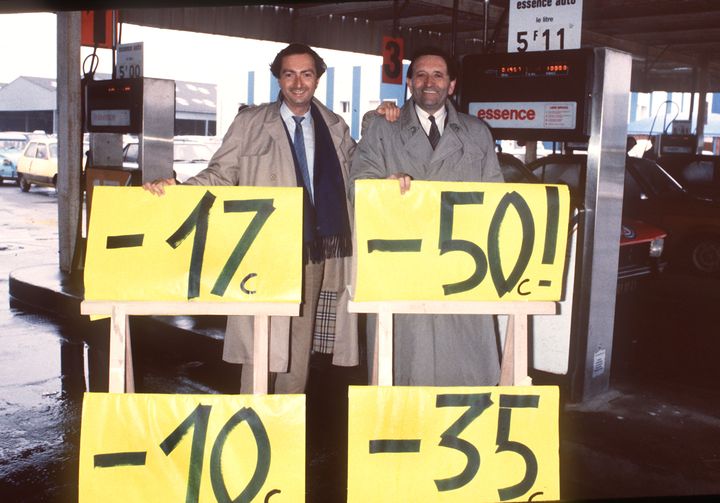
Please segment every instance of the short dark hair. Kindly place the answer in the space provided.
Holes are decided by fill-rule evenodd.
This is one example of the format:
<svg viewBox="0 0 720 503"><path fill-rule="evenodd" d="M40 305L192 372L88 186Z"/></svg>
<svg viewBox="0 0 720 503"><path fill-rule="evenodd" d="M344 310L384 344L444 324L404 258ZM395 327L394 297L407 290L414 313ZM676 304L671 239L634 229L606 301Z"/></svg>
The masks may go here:
<svg viewBox="0 0 720 503"><path fill-rule="evenodd" d="M316 73L318 78L322 76L327 68L327 67L323 59L311 48L305 44L297 43L291 43L277 54L270 66L271 73L274 77L279 79L282 66L282 61L284 57L292 55L303 54L308 54L314 59Z"/></svg>
<svg viewBox="0 0 720 503"><path fill-rule="evenodd" d="M415 52L411 60L411 62L407 70L406 78L411 79L413 74L414 64L417 59L423 56L437 56L443 58L446 64L449 77L451 81L457 79L457 66L453 58L440 48L432 46L428 46L419 49Z"/></svg>

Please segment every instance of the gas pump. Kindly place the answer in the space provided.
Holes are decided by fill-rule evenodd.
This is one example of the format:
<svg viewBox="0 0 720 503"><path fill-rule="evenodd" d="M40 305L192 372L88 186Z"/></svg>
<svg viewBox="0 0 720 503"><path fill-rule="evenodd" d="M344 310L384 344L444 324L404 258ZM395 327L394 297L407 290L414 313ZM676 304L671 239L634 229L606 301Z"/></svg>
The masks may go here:
<svg viewBox="0 0 720 503"><path fill-rule="evenodd" d="M587 143L588 150L583 209L578 213L577 256L573 270L568 271L567 291L572 293L572 314L567 335L569 340L564 352L543 343L558 334L542 333L541 323L534 323L533 346L533 364L535 368L556 374L564 374L569 382L571 401L581 401L608 390L612 348L619 244L618 237L621 222L627 119L631 72L631 55L606 48L559 51L468 55L461 61L460 102L463 110L486 121L490 125L495 139L532 140Z"/></svg>
<svg viewBox="0 0 720 503"><path fill-rule="evenodd" d="M86 172L87 214L89 219L93 187L97 185L139 185L145 182L173 176L173 146L175 111L175 84L173 80L147 78L133 78L89 81L85 87L84 119L86 130L89 134L90 152ZM139 144L138 167L123 167L123 138L125 134L137 135Z"/></svg>

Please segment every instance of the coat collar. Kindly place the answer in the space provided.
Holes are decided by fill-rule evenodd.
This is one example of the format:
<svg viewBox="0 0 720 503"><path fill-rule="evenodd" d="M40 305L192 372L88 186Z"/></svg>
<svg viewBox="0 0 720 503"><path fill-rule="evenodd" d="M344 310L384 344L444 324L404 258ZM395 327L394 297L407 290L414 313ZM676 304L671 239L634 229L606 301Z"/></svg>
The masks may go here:
<svg viewBox="0 0 720 503"><path fill-rule="evenodd" d="M458 114L451 102L447 102L447 114L448 121L436 150L433 150L416 114L414 101L410 97L402 108L399 121L404 144L409 156L418 159L430 159L430 164L442 161L462 148L463 144L458 135L463 127L459 120Z"/></svg>

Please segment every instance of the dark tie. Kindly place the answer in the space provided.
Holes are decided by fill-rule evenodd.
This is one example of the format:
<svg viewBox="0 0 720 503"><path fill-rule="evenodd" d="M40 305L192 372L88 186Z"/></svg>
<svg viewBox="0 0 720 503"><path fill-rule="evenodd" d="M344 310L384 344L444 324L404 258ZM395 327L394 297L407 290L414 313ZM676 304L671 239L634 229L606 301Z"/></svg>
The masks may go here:
<svg viewBox="0 0 720 503"><path fill-rule="evenodd" d="M431 124L428 136L431 145L434 151L440 139L440 133L433 115L429 115L428 119L430 120Z"/></svg>
<svg viewBox="0 0 720 503"><path fill-rule="evenodd" d="M311 198L313 194L310 179L305 148L303 130L301 124L305 117L299 116L293 116L293 120L296 122L294 137L294 146L295 152L300 168L305 186L307 188Z"/></svg>

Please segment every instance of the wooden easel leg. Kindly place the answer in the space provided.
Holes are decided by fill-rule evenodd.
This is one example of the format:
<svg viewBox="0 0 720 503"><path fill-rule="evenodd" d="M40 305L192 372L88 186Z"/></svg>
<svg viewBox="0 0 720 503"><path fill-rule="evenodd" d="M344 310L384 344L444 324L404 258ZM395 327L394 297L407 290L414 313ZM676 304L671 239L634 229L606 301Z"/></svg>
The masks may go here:
<svg viewBox="0 0 720 503"><path fill-rule="evenodd" d="M127 350L128 316L125 310L122 306L113 306L111 316L109 350L109 367L108 390L111 393L125 393L126 352Z"/></svg>
<svg viewBox="0 0 720 503"><path fill-rule="evenodd" d="M269 316L255 315L254 320L253 359L253 395L268 394L269 351Z"/></svg>
<svg viewBox="0 0 720 503"><path fill-rule="evenodd" d="M132 353L131 344L131 335L130 330L129 317L127 317L126 324L126 335L125 339L126 343L125 377L126 393L135 393L134 377Z"/></svg>
<svg viewBox="0 0 720 503"><path fill-rule="evenodd" d="M503 386L509 386L513 385L514 365L514 315L508 315L504 347L501 364L500 385Z"/></svg>
<svg viewBox="0 0 720 503"><path fill-rule="evenodd" d="M377 313L376 340L376 344L377 362L376 366L377 372L377 385L384 386L393 386L393 312L381 311Z"/></svg>
<svg viewBox="0 0 720 503"><path fill-rule="evenodd" d="M532 381L528 374L528 315L518 314L513 316L515 319L513 325L514 332L513 336L514 342L514 363L513 384L517 386L528 386L532 384Z"/></svg>

